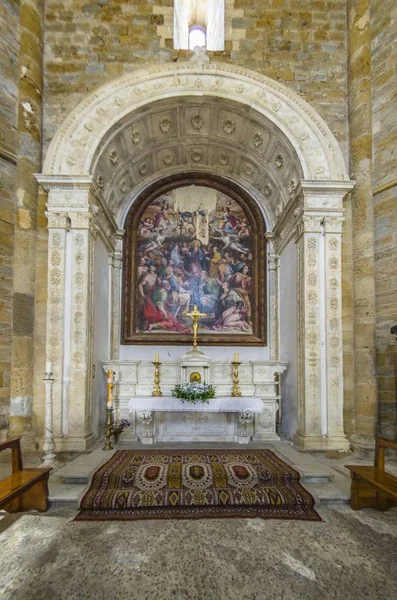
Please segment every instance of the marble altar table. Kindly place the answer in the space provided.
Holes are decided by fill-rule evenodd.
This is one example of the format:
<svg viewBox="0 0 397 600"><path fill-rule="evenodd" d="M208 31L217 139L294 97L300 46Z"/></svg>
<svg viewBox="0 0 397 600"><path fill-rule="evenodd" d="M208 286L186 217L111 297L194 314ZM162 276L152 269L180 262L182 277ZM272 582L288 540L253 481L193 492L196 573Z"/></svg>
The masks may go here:
<svg viewBox="0 0 397 600"><path fill-rule="evenodd" d="M157 438L153 425L154 413L180 412L184 414L183 419L186 423L189 419L186 413L195 412L195 416L191 418L193 425L192 441L196 441L199 426L200 422L208 423L209 419L207 413L238 413L238 426L232 435L235 442L247 444L251 440L250 429L255 413L262 413L264 409L263 401L256 397L234 397L230 396L213 398L204 403L193 404L171 396L149 397L136 397L129 399L129 411L137 413L142 425L140 438L141 443L151 444L155 442ZM228 419L230 425L232 419ZM162 438L164 442L164 434Z"/></svg>

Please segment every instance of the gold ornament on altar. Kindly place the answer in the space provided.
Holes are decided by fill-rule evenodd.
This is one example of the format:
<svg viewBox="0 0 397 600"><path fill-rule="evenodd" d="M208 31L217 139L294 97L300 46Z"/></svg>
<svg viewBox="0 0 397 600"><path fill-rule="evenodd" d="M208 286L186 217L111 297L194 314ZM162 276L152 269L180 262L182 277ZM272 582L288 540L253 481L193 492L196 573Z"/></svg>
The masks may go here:
<svg viewBox="0 0 397 600"><path fill-rule="evenodd" d="M183 315L191 318L192 320L193 338L193 352L198 352L197 347L197 337L198 323L201 317L203 317L207 316L206 313L200 313L196 304L195 306L194 304L193 311L189 313L184 311Z"/></svg>
<svg viewBox="0 0 397 600"><path fill-rule="evenodd" d="M160 361L159 354L155 354L155 360L153 361L154 369L154 385L152 393L152 396L158 397L162 396L162 393L160 385L160 367L161 363Z"/></svg>
<svg viewBox="0 0 397 600"><path fill-rule="evenodd" d="M235 352L234 356L234 360L232 361L233 369L233 384L232 397L241 397L242 395L239 383L239 366L242 362L239 362L239 354Z"/></svg>

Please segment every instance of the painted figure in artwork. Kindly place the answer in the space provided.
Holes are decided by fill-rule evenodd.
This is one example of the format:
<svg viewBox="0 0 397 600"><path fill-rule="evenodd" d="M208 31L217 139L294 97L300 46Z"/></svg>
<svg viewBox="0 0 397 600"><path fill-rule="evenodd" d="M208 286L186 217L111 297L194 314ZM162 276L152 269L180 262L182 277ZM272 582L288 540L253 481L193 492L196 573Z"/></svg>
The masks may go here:
<svg viewBox="0 0 397 600"><path fill-rule="evenodd" d="M193 310L195 304L204 315L199 324L199 332L218 333L252 333L253 293L252 234L249 220L241 205L229 197L211 188L189 187L176 189L156 199L147 206L141 218L138 228L137 262L135 268L137 287L135 304L137 333L191 332L191 321L183 314Z"/></svg>

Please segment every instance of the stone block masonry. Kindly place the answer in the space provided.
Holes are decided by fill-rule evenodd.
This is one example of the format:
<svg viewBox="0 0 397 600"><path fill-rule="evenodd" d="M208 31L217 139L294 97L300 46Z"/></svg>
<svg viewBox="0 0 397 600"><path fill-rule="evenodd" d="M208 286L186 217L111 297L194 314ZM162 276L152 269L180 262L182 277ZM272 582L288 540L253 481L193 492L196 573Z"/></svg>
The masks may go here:
<svg viewBox="0 0 397 600"><path fill-rule="evenodd" d="M390 327L397 324L397 158L396 154L397 140L397 65L396 54L397 24L397 6L394 0L371 0L372 86L373 153L374 176L373 181L374 193L375 279L376 307L376 371L377 377L380 432L384 435L395 439L397 435L397 343L395 337L390 334Z"/></svg>
<svg viewBox="0 0 397 600"><path fill-rule="evenodd" d="M280 81L304 97L321 115L329 125L346 153L348 148L346 94L346 13L344 0L310 0L297 2L288 0L227 0L225 20L225 51L209 53L214 60L244 66ZM173 1L169 0L151 4L137 0L96 0L89 3L85 0L72 0L67 5L49 0L46 4L45 24L45 89L46 101L44 127L46 147L67 113L88 94L109 80L144 65L185 59L192 53L173 50Z"/></svg>
<svg viewBox="0 0 397 600"><path fill-rule="evenodd" d="M11 345L12 327L13 258L14 254L14 236L16 201L15 187L16 167L16 157L18 146L17 123L18 92L19 24L20 15L19 3L8 0L3 0L0 6L0 84L1 91L0 106L0 439L5 438L9 415L10 401Z"/></svg>

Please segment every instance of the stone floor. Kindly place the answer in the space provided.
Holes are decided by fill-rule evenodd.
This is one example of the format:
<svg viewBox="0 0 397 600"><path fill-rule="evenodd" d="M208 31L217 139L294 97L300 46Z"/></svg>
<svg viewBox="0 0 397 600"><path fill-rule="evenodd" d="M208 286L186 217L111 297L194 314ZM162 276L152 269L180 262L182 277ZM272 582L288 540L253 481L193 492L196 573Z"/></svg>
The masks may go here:
<svg viewBox="0 0 397 600"><path fill-rule="evenodd" d="M397 508L382 514L368 509L354 513L349 507L325 508L319 507L323 522L237 519L189 521L153 521L112 523L73 522L75 511L53 509L44 514L34 513L4 516L0 521L0 597L4 600L171 600L296 600L301 599L328 600L391 600L397 598Z"/></svg>
<svg viewBox="0 0 397 600"><path fill-rule="evenodd" d="M397 508L384 513L368 510L354 512L348 507L349 491L349 474L344 465L356 463L371 464L370 458L335 453L330 455L305 453L286 441L256 446L269 448L300 472L302 484L315 496L317 509L324 520L320 523L275 520L239 519L188 521L100 522L74 522L78 498L86 487L91 473L110 457L113 452L104 452L101 445L86 453L59 457L50 480L51 509L44 514L34 512L17 515L0 514L0 598L6 600L120 599L230 600L307 599L322 600L397 599ZM25 466L38 466L40 455L24 455ZM4 475L5 463L0 463L0 477ZM210 447L210 444L195 444L188 447ZM153 447L187 447L162 444Z"/></svg>

